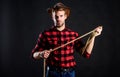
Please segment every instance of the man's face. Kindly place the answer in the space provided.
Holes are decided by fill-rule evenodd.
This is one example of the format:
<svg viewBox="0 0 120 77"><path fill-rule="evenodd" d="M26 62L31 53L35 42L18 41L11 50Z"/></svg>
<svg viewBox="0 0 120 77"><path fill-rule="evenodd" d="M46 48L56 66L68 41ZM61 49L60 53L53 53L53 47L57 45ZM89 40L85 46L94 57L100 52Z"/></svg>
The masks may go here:
<svg viewBox="0 0 120 77"><path fill-rule="evenodd" d="M55 12L55 14L56 26L59 27L63 26L65 23L65 19L66 21L67 15L66 16L65 11L59 11Z"/></svg>

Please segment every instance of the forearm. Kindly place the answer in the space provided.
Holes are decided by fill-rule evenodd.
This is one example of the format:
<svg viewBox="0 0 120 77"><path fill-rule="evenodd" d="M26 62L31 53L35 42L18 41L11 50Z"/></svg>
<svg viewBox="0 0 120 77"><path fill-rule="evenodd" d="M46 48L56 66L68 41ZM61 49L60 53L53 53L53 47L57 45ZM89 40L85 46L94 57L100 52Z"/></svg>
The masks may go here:
<svg viewBox="0 0 120 77"><path fill-rule="evenodd" d="M43 54L43 52L41 52L37 51L39 52L34 52L33 54L33 58L35 59L39 59L42 58Z"/></svg>
<svg viewBox="0 0 120 77"><path fill-rule="evenodd" d="M83 55L85 51L86 52L89 54L91 54L91 52L92 52L95 40L95 37L100 35L102 30L102 26L98 26L100 27L97 27L88 39L85 45L82 49L82 53Z"/></svg>
<svg viewBox="0 0 120 77"><path fill-rule="evenodd" d="M52 49L48 50L40 51L34 53L33 55L34 59L46 58L44 59L48 58Z"/></svg>
<svg viewBox="0 0 120 77"><path fill-rule="evenodd" d="M95 36L94 36L90 37L90 39L86 42L88 42L86 46L85 51L90 54L91 54L92 51L94 46Z"/></svg>

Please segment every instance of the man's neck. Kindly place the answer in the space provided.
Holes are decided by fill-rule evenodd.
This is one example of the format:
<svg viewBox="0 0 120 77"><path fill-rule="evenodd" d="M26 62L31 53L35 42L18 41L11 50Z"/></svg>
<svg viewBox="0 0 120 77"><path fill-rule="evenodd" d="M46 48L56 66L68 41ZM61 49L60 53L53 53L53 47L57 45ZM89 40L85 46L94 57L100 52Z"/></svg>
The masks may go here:
<svg viewBox="0 0 120 77"><path fill-rule="evenodd" d="M65 23L63 26L59 27L57 27L57 30L61 31L65 29Z"/></svg>

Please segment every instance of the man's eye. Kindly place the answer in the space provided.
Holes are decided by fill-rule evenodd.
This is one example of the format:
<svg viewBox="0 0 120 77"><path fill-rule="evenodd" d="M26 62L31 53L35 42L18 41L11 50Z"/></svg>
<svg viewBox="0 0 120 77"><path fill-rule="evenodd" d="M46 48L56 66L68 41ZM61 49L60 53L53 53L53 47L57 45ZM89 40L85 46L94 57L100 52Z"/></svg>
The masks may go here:
<svg viewBox="0 0 120 77"><path fill-rule="evenodd" d="M62 17L64 15L59 16Z"/></svg>
<svg viewBox="0 0 120 77"><path fill-rule="evenodd" d="M55 18L58 18L58 16L55 16Z"/></svg>

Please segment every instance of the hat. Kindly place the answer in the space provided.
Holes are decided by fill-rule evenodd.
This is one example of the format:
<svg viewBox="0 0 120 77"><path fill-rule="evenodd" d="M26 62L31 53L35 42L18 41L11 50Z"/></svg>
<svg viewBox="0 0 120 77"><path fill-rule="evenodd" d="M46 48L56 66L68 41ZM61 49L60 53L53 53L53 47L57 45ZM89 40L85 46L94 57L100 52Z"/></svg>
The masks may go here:
<svg viewBox="0 0 120 77"><path fill-rule="evenodd" d="M51 15L54 10L55 12L58 11L65 11L65 13L67 16L68 17L70 13L70 8L64 5L64 4L60 2L58 3L57 3L53 6L55 7L49 8L48 7L47 12Z"/></svg>

